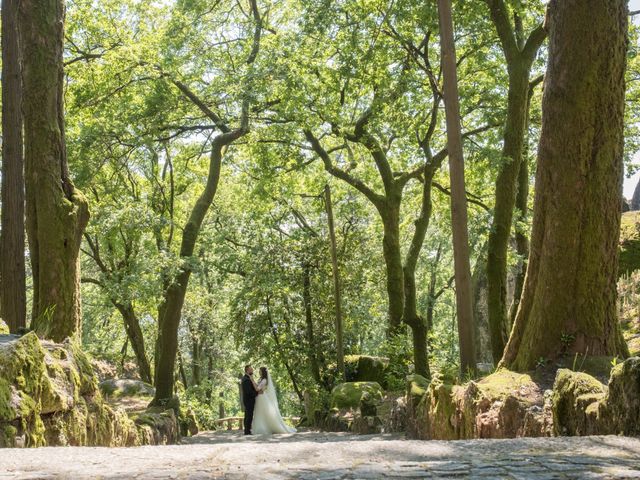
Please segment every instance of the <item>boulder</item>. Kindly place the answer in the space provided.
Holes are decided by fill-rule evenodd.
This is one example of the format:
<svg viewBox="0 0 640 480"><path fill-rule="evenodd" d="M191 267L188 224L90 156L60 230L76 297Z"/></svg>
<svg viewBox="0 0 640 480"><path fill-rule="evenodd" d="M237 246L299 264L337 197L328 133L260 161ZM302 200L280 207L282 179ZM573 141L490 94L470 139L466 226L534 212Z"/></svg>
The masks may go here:
<svg viewBox="0 0 640 480"><path fill-rule="evenodd" d="M106 398L113 397L152 397L155 393L154 387L140 380L128 379L107 379L100 383L99 386L101 392Z"/></svg>
<svg viewBox="0 0 640 480"><path fill-rule="evenodd" d="M572 371L568 369L559 369L556 374L552 396L553 429L556 435L588 435L597 434L600 429L598 421L599 402L605 397L606 387L594 377L585 373Z"/></svg>
<svg viewBox="0 0 640 480"><path fill-rule="evenodd" d="M613 367L606 387L588 374L562 370L558 371L554 388L553 404L555 428L556 434L572 435L609 434L640 435L640 358L632 357Z"/></svg>
<svg viewBox="0 0 640 480"><path fill-rule="evenodd" d="M419 438L417 431L418 428L417 421L418 416L417 409L429 386L429 381L425 378L416 374L407 376L406 395L405 407L406 411L406 418L405 422L407 432L410 437Z"/></svg>
<svg viewBox="0 0 640 480"><path fill-rule="evenodd" d="M607 392L602 404L600 415L606 424L610 424L611 428L604 428L602 433L612 433L633 436L640 435L640 357L632 357L617 365L612 369Z"/></svg>
<svg viewBox="0 0 640 480"><path fill-rule="evenodd" d="M389 414L383 427L385 432L391 433L394 432L406 432L408 428L408 422L409 418L407 406L407 401L405 397L401 396L393 399Z"/></svg>
<svg viewBox="0 0 640 480"><path fill-rule="evenodd" d="M7 335L10 333L8 325L1 319L0 320L0 335Z"/></svg>
<svg viewBox="0 0 640 480"><path fill-rule="evenodd" d="M358 361L355 381L362 382L364 381L369 382L376 382L383 386L386 381L385 377L386 369L388 365L388 359L379 357L365 356L360 356Z"/></svg>
<svg viewBox="0 0 640 480"><path fill-rule="evenodd" d="M350 429L351 432L361 435L365 435L376 434L381 433L383 425L381 419L377 416L366 416L356 415L353 420Z"/></svg>
<svg viewBox="0 0 640 480"><path fill-rule="evenodd" d="M382 388L378 382L347 382L338 385L331 391L331 407L339 409L359 409L361 398L364 393L368 393L374 401L381 401L383 396Z"/></svg>

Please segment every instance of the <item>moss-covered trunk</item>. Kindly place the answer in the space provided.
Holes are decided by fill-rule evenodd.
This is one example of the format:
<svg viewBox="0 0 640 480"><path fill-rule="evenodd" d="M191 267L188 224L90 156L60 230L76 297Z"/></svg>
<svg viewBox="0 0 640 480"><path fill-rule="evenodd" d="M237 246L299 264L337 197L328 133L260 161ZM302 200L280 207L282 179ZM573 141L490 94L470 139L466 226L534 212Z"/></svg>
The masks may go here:
<svg viewBox="0 0 640 480"><path fill-rule="evenodd" d="M509 328L507 309L507 260L509 243L518 183L518 176L521 165L526 121L529 67L517 64L511 67L509 78L509 88L507 113L502 154L502 164L496 180L495 191L495 202L492 227L489 234L487 252L487 296L489 323L491 338L492 355L496 363L501 359L508 337Z"/></svg>
<svg viewBox="0 0 640 480"><path fill-rule="evenodd" d="M388 331L390 335L394 335L399 331L402 322L404 306L404 280L402 258L400 243L400 221L399 217L400 213L401 193L398 193L394 196L388 195L383 207L379 209L383 222L384 233L383 240L383 253L386 269L386 288L388 296Z"/></svg>
<svg viewBox="0 0 640 480"><path fill-rule="evenodd" d="M507 298L507 261L516 196L519 189L519 174L523 158L528 112L529 77L533 62L542 43L546 37L546 32L541 25L531 31L528 37L524 37L523 22L518 9L510 10L504 0L486 0L506 62L509 81L506 116L503 139L502 160L495 186L495 200L492 225L487 246L487 306L493 359L496 364L501 359L510 329Z"/></svg>
<svg viewBox="0 0 640 480"><path fill-rule="evenodd" d="M23 104L25 148L26 206L27 226L34 287L32 325L38 335L58 341L75 334L79 328L81 319L79 288L79 267L78 256L82 235L89 218L87 200L74 186L69 176L64 135L63 78L64 4L61 0L22 0L19 11L23 65Z"/></svg>
<svg viewBox="0 0 640 480"><path fill-rule="evenodd" d="M314 380L318 385L322 385L318 356L318 350L315 338L312 307L311 282L311 267L309 263L305 261L302 266L303 276L303 301L305 312L305 316L307 348L307 354L309 369Z"/></svg>
<svg viewBox="0 0 640 480"><path fill-rule="evenodd" d="M616 290L618 235L620 223L623 147L624 79L627 45L627 8L625 0L603 0L565 1L553 0L549 3L548 20L550 38L549 57L543 100L542 132L539 147L533 227L528 269L520 305L502 364L516 370L532 369L540 358L552 359L564 352L591 355L626 355L627 351L620 332L616 314Z"/></svg>
<svg viewBox="0 0 640 480"><path fill-rule="evenodd" d="M2 0L2 175L2 202L0 244L0 277L2 281L0 292L0 316L6 320L11 332L16 333L20 327L26 327L26 304L24 210L25 197L24 186L24 170L21 103L22 92L20 54L18 39L18 0Z"/></svg>
<svg viewBox="0 0 640 480"><path fill-rule="evenodd" d="M414 360L415 373L426 378L430 378L430 370L428 362L428 352L427 335L430 327L429 316L433 312L432 303L435 299L431 298L427 319L418 314L417 307L416 266L429 224L432 210L431 194L433 177L439 165L435 165L428 161L424 174L420 216L416 219L414 234L403 266L404 288L404 307L403 320L412 330Z"/></svg>

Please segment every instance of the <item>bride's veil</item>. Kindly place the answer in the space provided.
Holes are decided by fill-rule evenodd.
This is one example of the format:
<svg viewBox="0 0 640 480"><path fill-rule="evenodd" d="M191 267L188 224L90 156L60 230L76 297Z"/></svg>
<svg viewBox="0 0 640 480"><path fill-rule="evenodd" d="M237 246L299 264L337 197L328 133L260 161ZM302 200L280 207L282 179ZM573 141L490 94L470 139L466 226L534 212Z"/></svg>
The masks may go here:
<svg viewBox="0 0 640 480"><path fill-rule="evenodd" d="M272 405L277 409L279 409L276 390L276 386L269 371L267 373L267 387L265 391L265 395Z"/></svg>

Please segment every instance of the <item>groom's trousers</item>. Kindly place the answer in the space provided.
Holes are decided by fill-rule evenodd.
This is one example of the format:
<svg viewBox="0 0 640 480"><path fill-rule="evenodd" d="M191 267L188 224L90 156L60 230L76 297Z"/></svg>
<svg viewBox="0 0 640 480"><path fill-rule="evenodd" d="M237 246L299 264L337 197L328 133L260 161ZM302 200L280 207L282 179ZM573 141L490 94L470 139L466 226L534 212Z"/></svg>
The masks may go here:
<svg viewBox="0 0 640 480"><path fill-rule="evenodd" d="M244 434L251 434L251 431L253 419L255 404L255 398L247 399L245 397L245 405L244 428Z"/></svg>

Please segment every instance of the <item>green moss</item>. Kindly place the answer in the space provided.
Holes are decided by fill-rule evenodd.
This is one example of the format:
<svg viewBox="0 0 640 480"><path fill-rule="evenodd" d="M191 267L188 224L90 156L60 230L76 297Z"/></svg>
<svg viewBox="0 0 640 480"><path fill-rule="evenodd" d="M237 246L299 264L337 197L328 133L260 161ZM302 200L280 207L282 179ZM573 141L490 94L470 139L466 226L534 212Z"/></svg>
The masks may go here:
<svg viewBox="0 0 640 480"><path fill-rule="evenodd" d="M0 335L5 335L10 333L9 328L5 322L1 319L0 320Z"/></svg>
<svg viewBox="0 0 640 480"><path fill-rule="evenodd" d="M608 387L603 414L611 428L603 433L612 433L636 436L640 434L640 357L632 357L617 365L612 369Z"/></svg>
<svg viewBox="0 0 640 480"><path fill-rule="evenodd" d="M33 447L48 445L130 446L142 444L175 443L179 438L178 423L172 410L153 413L155 420L154 425L136 424L123 409L114 409L104 401L97 387L97 379L88 357L74 340L60 344L40 341L35 334L29 333L19 339L0 345L0 446L13 446L16 438L24 437L24 446ZM185 412L185 420L190 416Z"/></svg>
<svg viewBox="0 0 640 480"><path fill-rule="evenodd" d="M369 393L374 400L382 400L383 394L382 387L376 382L348 382L338 385L332 390L331 397L331 406L335 408L348 408L355 409L359 408L361 397L365 392Z"/></svg>
<svg viewBox="0 0 640 480"><path fill-rule="evenodd" d="M418 406L418 415L423 425L418 429L422 438L451 440L459 438L457 433L456 426L452 421L455 417L456 407L453 397L454 390L454 386L448 383L444 383L439 379L434 379L428 387L426 395L423 396Z"/></svg>
<svg viewBox="0 0 640 480"><path fill-rule="evenodd" d="M510 394L521 387L527 385L533 385L535 383L529 374L522 374L505 369L501 369L475 383L479 390L483 395L490 399L502 398Z"/></svg>
<svg viewBox="0 0 640 480"><path fill-rule="evenodd" d="M597 423L598 404L605 396L605 386L595 378L583 372L576 372L566 369L559 369L556 374L556 378L553 386L552 405L554 432L558 435L584 435L597 433L599 427Z"/></svg>
<svg viewBox="0 0 640 480"><path fill-rule="evenodd" d="M411 375L407 376L407 399L413 406L417 406L424 395L425 395L429 385L429 381L425 378L421 376L416 374Z"/></svg>
<svg viewBox="0 0 640 480"><path fill-rule="evenodd" d="M92 395L98 392L98 380L88 355L82 349L77 339L69 339L65 341L65 346L71 354L73 362L77 372L81 395Z"/></svg>

